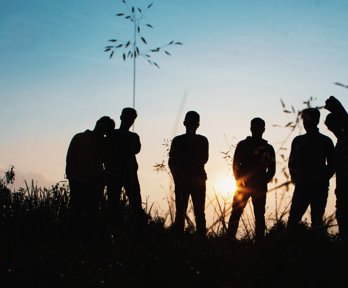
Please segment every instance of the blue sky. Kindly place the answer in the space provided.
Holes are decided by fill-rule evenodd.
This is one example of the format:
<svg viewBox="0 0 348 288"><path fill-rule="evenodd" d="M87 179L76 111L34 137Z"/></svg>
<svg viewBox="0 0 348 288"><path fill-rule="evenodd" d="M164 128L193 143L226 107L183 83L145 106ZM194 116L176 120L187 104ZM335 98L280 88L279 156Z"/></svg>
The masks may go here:
<svg viewBox="0 0 348 288"><path fill-rule="evenodd" d="M143 198L150 196L149 201L163 201L168 183L167 176L153 171L153 165L164 158L163 139L170 139L176 134L184 132L182 121L186 110L197 110L201 115L201 126L197 132L207 136L210 142L210 159L207 165L209 191L216 186L217 179L231 173L220 152L228 149L227 143L233 144L249 135L249 121L256 116L264 118L267 124L264 138L276 147L287 134L287 130L271 126L286 123L291 117L283 113L280 100L299 109L304 107L302 102L312 96L318 99L313 103L321 106L329 95L335 95L348 108L348 90L333 83L348 83L347 33L348 29L348 2L343 0L320 1L316 0L269 1L243 0L157 0L150 9L144 22L153 25L154 29L143 30L150 47L155 47L173 40L183 42L183 46L173 46L168 48L172 56L152 55L161 68L157 69L141 59L137 63L136 107L139 115L134 128L141 138L143 147L138 157ZM64 179L65 155L71 137L78 132L93 128L96 120L103 115L110 115L119 126L119 114L123 107L132 105L132 63L121 59L120 55L110 60L104 50L108 38L129 39L131 31L129 24L114 15L124 10L123 2L116 0L66 0L58 1L36 0L2 0L0 6L0 101L1 105L0 126L2 135L0 145L0 164L3 170L12 164L23 178L36 177L42 185ZM130 1L141 7L146 7L151 1ZM321 125L322 133L333 136ZM326 115L323 110L321 122Z"/></svg>

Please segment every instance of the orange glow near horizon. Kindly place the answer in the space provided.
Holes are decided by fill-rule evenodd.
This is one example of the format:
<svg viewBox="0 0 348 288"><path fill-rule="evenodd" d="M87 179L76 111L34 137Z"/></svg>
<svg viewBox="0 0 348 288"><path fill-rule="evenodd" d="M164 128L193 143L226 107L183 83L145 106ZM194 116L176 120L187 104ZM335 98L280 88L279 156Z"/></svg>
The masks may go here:
<svg viewBox="0 0 348 288"><path fill-rule="evenodd" d="M234 193L236 189L236 183L234 178L229 175L225 175L217 179L215 183L216 187L216 192L222 196L227 197L232 196Z"/></svg>

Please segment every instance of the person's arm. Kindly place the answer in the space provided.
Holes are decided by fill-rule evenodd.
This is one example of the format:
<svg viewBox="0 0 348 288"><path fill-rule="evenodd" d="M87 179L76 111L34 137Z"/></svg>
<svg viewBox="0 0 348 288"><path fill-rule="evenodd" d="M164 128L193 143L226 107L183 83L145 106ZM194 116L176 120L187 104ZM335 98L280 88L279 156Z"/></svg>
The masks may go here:
<svg viewBox="0 0 348 288"><path fill-rule="evenodd" d="M289 172L291 177L292 182L296 182L296 181L298 178L298 174L296 162L297 162L297 152L296 154L297 139L295 138L292 142L291 147L290 154L289 158L288 163Z"/></svg>
<svg viewBox="0 0 348 288"><path fill-rule="evenodd" d="M348 114L346 110L338 99L333 96L330 96L325 102L325 109L326 109L331 112L334 113L340 117L344 126L345 130L346 129L348 128Z"/></svg>
<svg viewBox="0 0 348 288"><path fill-rule="evenodd" d="M232 166L233 170L233 174L235 179L237 181L237 185L242 175L241 174L240 167L241 169L241 159L242 149L240 143L238 143L235 150L233 158Z"/></svg>
<svg viewBox="0 0 348 288"><path fill-rule="evenodd" d="M176 138L174 138L171 143L169 152L168 165L173 175L175 172L173 171L175 171L177 160L176 162L177 155L177 151Z"/></svg>
<svg viewBox="0 0 348 288"><path fill-rule="evenodd" d="M335 150L334 145L331 139L329 139L328 143L327 160L326 158L327 162L328 179L329 179L335 174L334 165L334 158Z"/></svg>
<svg viewBox="0 0 348 288"><path fill-rule="evenodd" d="M140 138L138 134L134 134L134 148L133 146L134 150L133 149L134 153L134 154L138 154L139 153L141 149L141 145Z"/></svg>
<svg viewBox="0 0 348 288"><path fill-rule="evenodd" d="M202 150L201 158L200 160L203 165L207 163L209 156L209 143L207 138L205 137L204 136L202 143L201 152Z"/></svg>
<svg viewBox="0 0 348 288"><path fill-rule="evenodd" d="M68 179L72 177L76 168L76 154L78 150L77 148L78 144L78 137L76 134L72 139L69 145L66 157L66 167L65 172L66 176Z"/></svg>
<svg viewBox="0 0 348 288"><path fill-rule="evenodd" d="M269 157L268 161L268 165L266 175L266 179L267 183L271 181L275 174L276 170L276 158L274 148L271 146L269 146L269 153L268 157Z"/></svg>

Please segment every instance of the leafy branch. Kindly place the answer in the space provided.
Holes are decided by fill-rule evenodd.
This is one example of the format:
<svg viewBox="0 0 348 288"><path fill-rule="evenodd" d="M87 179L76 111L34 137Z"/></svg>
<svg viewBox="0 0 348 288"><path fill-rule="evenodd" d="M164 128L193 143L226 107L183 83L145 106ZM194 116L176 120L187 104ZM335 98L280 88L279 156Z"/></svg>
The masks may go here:
<svg viewBox="0 0 348 288"><path fill-rule="evenodd" d="M139 7L132 6L130 7L125 0L121 0L126 8L127 12L125 13L117 13L116 16L121 17L130 22L134 27L134 34L132 39L124 41L116 39L109 39L108 41L114 44L112 45L106 45L104 52L109 52L109 58L112 58L116 52L122 50L121 54L124 61L128 58L132 59L141 56L145 58L150 64L160 68L158 64L151 59L151 53L163 52L167 55L171 56L171 54L166 48L173 45L182 45L182 42L177 42L173 40L169 42L164 45L146 49L142 50L138 43L142 43L142 44L147 46L148 42L145 37L141 34L143 30L147 28L154 29L153 25L146 23L141 23L150 8L152 7L153 3L149 4L144 10Z"/></svg>
<svg viewBox="0 0 348 288"><path fill-rule="evenodd" d="M116 13L116 17L120 17L129 22L133 27L133 34L130 40L120 40L115 38L107 40L111 45L105 46L104 52L109 53L110 60L118 51L122 56L122 60L133 59L133 108L135 108L135 96L136 62L137 57L144 57L148 63L159 68L161 67L153 60L151 54L163 52L165 54L171 56L171 54L167 48L173 45L184 45L180 42L177 42L173 40L161 46L149 48L147 39L143 36L142 32L146 29L154 29L153 25L143 22L148 11L153 6L153 2L148 5L143 9L138 6L129 5L126 0L121 0L125 8L125 12Z"/></svg>

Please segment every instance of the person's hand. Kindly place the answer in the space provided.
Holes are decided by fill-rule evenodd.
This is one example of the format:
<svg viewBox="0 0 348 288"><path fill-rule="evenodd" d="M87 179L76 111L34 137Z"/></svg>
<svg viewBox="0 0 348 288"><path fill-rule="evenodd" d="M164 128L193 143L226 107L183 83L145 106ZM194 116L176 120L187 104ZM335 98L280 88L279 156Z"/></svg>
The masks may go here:
<svg viewBox="0 0 348 288"><path fill-rule="evenodd" d="M330 111L330 112L339 113L345 112L345 110L343 106L342 105L339 100L337 100L334 96L330 96L325 102L325 104L324 108Z"/></svg>

